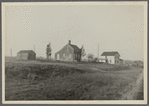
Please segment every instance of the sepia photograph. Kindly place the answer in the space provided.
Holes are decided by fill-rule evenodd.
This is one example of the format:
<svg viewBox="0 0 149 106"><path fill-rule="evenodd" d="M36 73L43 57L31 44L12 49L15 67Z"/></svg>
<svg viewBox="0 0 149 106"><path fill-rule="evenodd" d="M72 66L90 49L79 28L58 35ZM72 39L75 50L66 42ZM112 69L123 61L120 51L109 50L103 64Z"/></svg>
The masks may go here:
<svg viewBox="0 0 149 106"><path fill-rule="evenodd" d="M147 104L147 5L147 1L142 1L112 2L102 2L97 2L2 2L2 103L7 104Z"/></svg>

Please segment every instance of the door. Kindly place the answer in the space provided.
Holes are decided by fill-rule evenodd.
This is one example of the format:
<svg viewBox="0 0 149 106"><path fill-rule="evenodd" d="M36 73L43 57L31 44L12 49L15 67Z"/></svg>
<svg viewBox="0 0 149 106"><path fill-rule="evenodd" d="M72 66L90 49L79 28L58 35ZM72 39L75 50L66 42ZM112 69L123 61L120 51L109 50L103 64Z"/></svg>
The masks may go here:
<svg viewBox="0 0 149 106"><path fill-rule="evenodd" d="M106 63L108 63L108 60L106 58Z"/></svg>

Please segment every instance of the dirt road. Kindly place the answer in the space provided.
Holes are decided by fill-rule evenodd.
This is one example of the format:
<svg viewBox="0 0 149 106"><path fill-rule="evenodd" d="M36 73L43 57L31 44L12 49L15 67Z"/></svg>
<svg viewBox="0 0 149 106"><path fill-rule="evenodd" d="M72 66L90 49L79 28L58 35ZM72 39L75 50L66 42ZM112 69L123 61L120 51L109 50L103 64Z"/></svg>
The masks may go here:
<svg viewBox="0 0 149 106"><path fill-rule="evenodd" d="M143 88L144 83L142 82L144 82L143 71L139 76L136 82L130 84L127 88L128 88L128 92L127 93L123 95L122 100L143 100L144 98L144 91L143 90L144 86ZM132 69L134 70L138 70L140 69L134 68ZM131 85L131 89L129 89L130 87Z"/></svg>

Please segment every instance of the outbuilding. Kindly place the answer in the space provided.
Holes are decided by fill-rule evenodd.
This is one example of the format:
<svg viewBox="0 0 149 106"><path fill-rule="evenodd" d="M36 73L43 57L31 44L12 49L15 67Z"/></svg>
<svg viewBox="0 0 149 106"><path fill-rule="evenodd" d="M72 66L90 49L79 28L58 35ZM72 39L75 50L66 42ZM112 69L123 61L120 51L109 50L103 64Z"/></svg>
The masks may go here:
<svg viewBox="0 0 149 106"><path fill-rule="evenodd" d="M111 64L119 64L120 62L120 55L117 51L113 52L114 51L110 52L104 52L100 55L103 56L104 56L106 61L104 62Z"/></svg>
<svg viewBox="0 0 149 106"><path fill-rule="evenodd" d="M22 50L18 52L17 55L17 59L28 60L35 60L36 58L36 53L32 50Z"/></svg>

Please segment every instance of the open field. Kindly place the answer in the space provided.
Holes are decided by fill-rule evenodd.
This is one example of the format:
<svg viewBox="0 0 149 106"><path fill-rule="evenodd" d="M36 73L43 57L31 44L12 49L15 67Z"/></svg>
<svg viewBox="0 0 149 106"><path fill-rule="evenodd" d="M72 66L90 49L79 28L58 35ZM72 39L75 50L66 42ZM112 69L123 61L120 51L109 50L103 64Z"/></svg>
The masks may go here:
<svg viewBox="0 0 149 106"><path fill-rule="evenodd" d="M64 62L51 62L31 61L11 61L5 63L5 99L8 100L112 100L143 99L143 87L142 89L143 83L143 72L141 68L130 67L114 65L107 64L91 63L86 63L80 62L82 63Z"/></svg>

